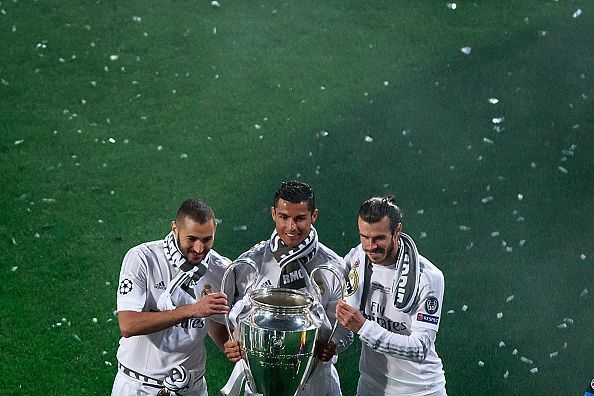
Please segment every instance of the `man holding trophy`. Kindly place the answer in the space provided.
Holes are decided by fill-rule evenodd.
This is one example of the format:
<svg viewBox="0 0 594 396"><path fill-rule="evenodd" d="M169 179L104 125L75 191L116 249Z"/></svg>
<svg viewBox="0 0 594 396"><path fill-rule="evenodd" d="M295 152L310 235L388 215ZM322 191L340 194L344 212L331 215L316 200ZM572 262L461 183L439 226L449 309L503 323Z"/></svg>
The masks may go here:
<svg viewBox="0 0 594 396"><path fill-rule="evenodd" d="M234 317L242 309L242 305L250 296L245 295L251 290L289 290L293 293L305 292L306 296L315 296L312 310L318 313L319 331L314 352L315 357L307 367L307 371L303 377L305 383L298 389L286 390L290 394L325 396L342 396L338 374L334 366L337 358L336 354L347 348L352 341L352 332L341 326L334 328L336 323L335 312L338 301L342 298L346 266L341 257L318 241L318 235L313 225L318 215L313 192L310 186L302 182L290 181L281 183L276 192L271 213L276 227L269 239L258 244L240 256L236 262L249 261L254 268L246 265L236 267L232 271L233 282L226 283L225 287L230 303L235 305L229 318ZM225 353L230 361L239 362L234 373L243 367L240 361L245 355L245 346L240 340L229 339L224 346ZM245 394L255 394L263 392L259 384L260 378L250 378L252 373L247 372L248 383L245 388ZM278 376L283 376L288 364L279 364ZM222 323L216 331L228 332ZM232 388L232 378L225 388ZM305 344L306 332L302 332L302 337ZM287 354L285 349L278 355Z"/></svg>

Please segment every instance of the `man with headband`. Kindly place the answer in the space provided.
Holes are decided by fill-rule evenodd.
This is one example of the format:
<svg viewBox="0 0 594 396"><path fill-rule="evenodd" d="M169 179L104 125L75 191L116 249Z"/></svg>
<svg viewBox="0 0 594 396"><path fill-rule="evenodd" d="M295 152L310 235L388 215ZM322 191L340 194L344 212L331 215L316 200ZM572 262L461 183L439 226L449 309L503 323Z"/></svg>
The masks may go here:
<svg viewBox="0 0 594 396"><path fill-rule="evenodd" d="M346 329L339 326L333 337L334 341L328 339L332 326L336 320L334 315L337 303L342 296L341 281L328 271L324 270L315 271L314 279L310 279L309 275L313 269L322 264L328 264L337 268L339 273L346 277L346 268L342 258L333 251L318 241L318 235L313 225L317 218L318 213L313 192L310 186L302 182L292 181L282 183L276 192L271 214L276 227L269 240L263 241L241 255L238 259L252 259L259 268L259 278L255 279L254 288L271 287L281 287L308 291L313 295L317 295L310 282L316 282L322 292L320 303L323 309L324 323L320 329L321 341L314 352L320 361L300 395L332 396L341 395L340 383L334 364L337 358L336 353L346 348L352 340L352 334ZM246 288L254 279L255 273L249 265L242 265L235 268L233 285L234 293L228 291L229 299L240 303L246 292ZM230 361L237 362L241 359L241 342L228 340L225 344L225 352ZM245 394L250 394L251 390L247 388ZM219 331L225 331L223 326Z"/></svg>
<svg viewBox="0 0 594 396"><path fill-rule="evenodd" d="M419 255L412 239L402 232L401 212L392 196L368 199L360 207L358 221L360 244L348 253L344 260L351 269L345 290L346 300L337 305L336 315L341 324L359 335L362 344L359 366L360 374L357 391L357 396L409 395L446 396L445 379L442 363L435 350L435 340L439 325L444 289L444 279L440 270L424 257Z"/></svg>
<svg viewBox="0 0 594 396"><path fill-rule="evenodd" d="M144 243L129 250L123 259L117 296L118 321L122 335L117 353L118 371L113 385L112 396L189 394L197 396L207 396L207 386L204 378L206 354L204 342L210 319L228 313L226 294L217 292L229 260L212 250L216 227L215 216L209 205L202 200L188 199L182 203L171 226L171 232L162 240ZM226 339L211 335L216 344L222 349Z"/></svg>

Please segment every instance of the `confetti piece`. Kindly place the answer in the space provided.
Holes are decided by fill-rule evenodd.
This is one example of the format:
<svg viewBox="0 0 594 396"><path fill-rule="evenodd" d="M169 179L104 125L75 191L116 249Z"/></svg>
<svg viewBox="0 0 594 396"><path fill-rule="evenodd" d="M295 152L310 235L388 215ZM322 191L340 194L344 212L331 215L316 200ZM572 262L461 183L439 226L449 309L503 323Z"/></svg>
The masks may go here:
<svg viewBox="0 0 594 396"><path fill-rule="evenodd" d="M564 318L564 323L566 323L570 325L573 325L574 324L574 320L571 318Z"/></svg>
<svg viewBox="0 0 594 396"><path fill-rule="evenodd" d="M484 362L479 360L478 362L478 366L480 367L484 367L485 365L485 363Z"/></svg>
<svg viewBox="0 0 594 396"><path fill-rule="evenodd" d="M389 84L389 82L388 81L384 81L383 84L386 88Z"/></svg>
<svg viewBox="0 0 594 396"><path fill-rule="evenodd" d="M472 49L470 48L472 47L462 47L461 50L462 53L466 55L469 55L470 54Z"/></svg>
<svg viewBox="0 0 594 396"><path fill-rule="evenodd" d="M422 239L426 239L427 237L427 233L425 232L421 232L419 236L421 240Z"/></svg>
<svg viewBox="0 0 594 396"><path fill-rule="evenodd" d="M462 309L462 311L466 312L468 310L468 306L467 305L463 305L461 309Z"/></svg>
<svg viewBox="0 0 594 396"><path fill-rule="evenodd" d="M493 144L494 142L494 141L485 137L483 137L483 142L487 144Z"/></svg>
<svg viewBox="0 0 594 396"><path fill-rule="evenodd" d="M500 232L498 231L494 231L490 233L491 237L495 237L500 236Z"/></svg>
<svg viewBox="0 0 594 396"><path fill-rule="evenodd" d="M24 139L20 140L18 140L14 141L14 145L19 145L23 143L24 141Z"/></svg>
<svg viewBox="0 0 594 396"><path fill-rule="evenodd" d="M582 298L586 296L587 296L588 292L588 289L586 288L580 293L580 297Z"/></svg>
<svg viewBox="0 0 594 396"><path fill-rule="evenodd" d="M503 117L495 117L493 118L492 119L492 123L495 124L499 124L503 122L504 122L505 118Z"/></svg>
<svg viewBox="0 0 594 396"><path fill-rule="evenodd" d="M509 372L507 369L503 376L504 379L507 379L509 376Z"/></svg>
<svg viewBox="0 0 594 396"><path fill-rule="evenodd" d="M503 317L503 313L501 312L500 312L496 314L497 319L501 319Z"/></svg>
<svg viewBox="0 0 594 396"><path fill-rule="evenodd" d="M485 204L494 200L495 199L491 196L489 196L482 198L481 201L484 205Z"/></svg>
<svg viewBox="0 0 594 396"><path fill-rule="evenodd" d="M586 255L582 253L580 256L581 261L582 260L584 260L588 257ZM14 239L13 240L14 242Z"/></svg>
<svg viewBox="0 0 594 396"><path fill-rule="evenodd" d="M557 326L558 329L562 329L567 328L567 323L563 323L558 325Z"/></svg>
<svg viewBox="0 0 594 396"><path fill-rule="evenodd" d="M521 356L520 359L523 363L529 364L533 364L533 361L532 360L527 358L523 356Z"/></svg>
<svg viewBox="0 0 594 396"><path fill-rule="evenodd" d="M97 323L98 321L96 317L93 317L92 320L93 323Z"/></svg>
<svg viewBox="0 0 594 396"><path fill-rule="evenodd" d="M519 350L515 349L512 351L512 355L517 355L518 351Z"/></svg>
<svg viewBox="0 0 594 396"><path fill-rule="evenodd" d="M460 225L459 228L460 231L469 231L472 229L468 226L464 225Z"/></svg>
<svg viewBox="0 0 594 396"><path fill-rule="evenodd" d="M117 142L116 141L113 137L110 137L108 140L109 142L113 144Z"/></svg>
<svg viewBox="0 0 594 396"><path fill-rule="evenodd" d="M533 374L534 374L538 373L538 369L539 368L535 367L531 369L530 368L530 372Z"/></svg>
<svg viewBox="0 0 594 396"><path fill-rule="evenodd" d="M506 303L508 303L514 300L515 296L513 295L510 295L508 298L507 296Z"/></svg>
<svg viewBox="0 0 594 396"><path fill-rule="evenodd" d="M114 61L118 60L119 56L114 54L110 56L110 60Z"/></svg>
<svg viewBox="0 0 594 396"><path fill-rule="evenodd" d="M448 3L446 4L447 8L454 10L458 7L457 6L456 3Z"/></svg>
<svg viewBox="0 0 594 396"><path fill-rule="evenodd" d="M524 195L520 193L518 193L517 197L519 201L522 201L524 197Z"/></svg>
<svg viewBox="0 0 594 396"><path fill-rule="evenodd" d="M558 168L562 173L567 174L568 172L568 171L565 167L559 166Z"/></svg>
<svg viewBox="0 0 594 396"><path fill-rule="evenodd" d="M108 361L104 361L104 364L107 366L112 366L112 363Z"/></svg>
<svg viewBox="0 0 594 396"><path fill-rule="evenodd" d="M453 310L449 310L448 309L447 314L453 314L456 312Z"/></svg>
<svg viewBox="0 0 594 396"><path fill-rule="evenodd" d="M374 139L373 138L369 136L365 136L364 141L368 143L374 142L373 141Z"/></svg>
<svg viewBox="0 0 594 396"><path fill-rule="evenodd" d="M488 102L492 104L496 104L500 101L496 98L490 98L489 97Z"/></svg>
<svg viewBox="0 0 594 396"><path fill-rule="evenodd" d="M73 337L76 341L81 342L81 338L76 334L73 334Z"/></svg>
<svg viewBox="0 0 594 396"><path fill-rule="evenodd" d="M141 17L139 16L133 16L132 19L132 21L137 22L135 23L140 23L141 21Z"/></svg>
<svg viewBox="0 0 594 396"><path fill-rule="evenodd" d="M582 14L582 10L581 9L577 9L572 15L573 18L577 18L578 17Z"/></svg>
<svg viewBox="0 0 594 396"><path fill-rule="evenodd" d="M238 225L233 227L233 231L244 231L248 229L247 225Z"/></svg>
<svg viewBox="0 0 594 396"><path fill-rule="evenodd" d="M506 346L504 342L502 341L499 342L499 347L502 348L500 347L505 347Z"/></svg>
<svg viewBox="0 0 594 396"><path fill-rule="evenodd" d="M14 266L11 268L11 272L16 272L16 271L18 268L18 266Z"/></svg>
<svg viewBox="0 0 594 396"><path fill-rule="evenodd" d="M556 351L549 354L549 355L551 359L557 357L558 355L558 351Z"/></svg>

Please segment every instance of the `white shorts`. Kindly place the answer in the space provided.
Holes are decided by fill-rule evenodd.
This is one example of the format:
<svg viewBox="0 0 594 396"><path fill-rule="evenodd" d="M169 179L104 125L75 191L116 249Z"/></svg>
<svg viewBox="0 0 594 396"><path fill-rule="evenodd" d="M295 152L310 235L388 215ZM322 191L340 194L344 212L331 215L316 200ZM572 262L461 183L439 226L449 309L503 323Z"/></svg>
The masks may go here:
<svg viewBox="0 0 594 396"><path fill-rule="evenodd" d="M146 385L142 382L132 378L118 371L114 381L111 396L155 396L161 388L149 385ZM188 390L184 392L184 395L193 396L208 396L206 380L203 377L191 384Z"/></svg>

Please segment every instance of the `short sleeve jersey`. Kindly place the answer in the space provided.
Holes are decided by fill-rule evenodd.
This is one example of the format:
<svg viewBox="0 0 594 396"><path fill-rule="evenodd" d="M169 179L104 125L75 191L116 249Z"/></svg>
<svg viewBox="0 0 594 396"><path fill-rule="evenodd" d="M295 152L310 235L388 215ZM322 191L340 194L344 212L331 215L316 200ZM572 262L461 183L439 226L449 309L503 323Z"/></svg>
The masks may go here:
<svg viewBox="0 0 594 396"><path fill-rule="evenodd" d="M203 340L207 333L207 321L203 318L193 318L161 331L150 334L121 338L117 354L118 361L124 366L157 379L162 379L169 375L174 366L181 365L189 370L196 371L198 375L204 375L206 354ZM117 294L117 311L158 312L157 304L158 300L178 271L167 259L164 252L162 240L142 244L129 250L124 258L121 269ZM201 290L205 293L219 291L223 274L229 263L228 259L211 250L207 256L208 269L205 275L198 281L197 290Z"/></svg>

